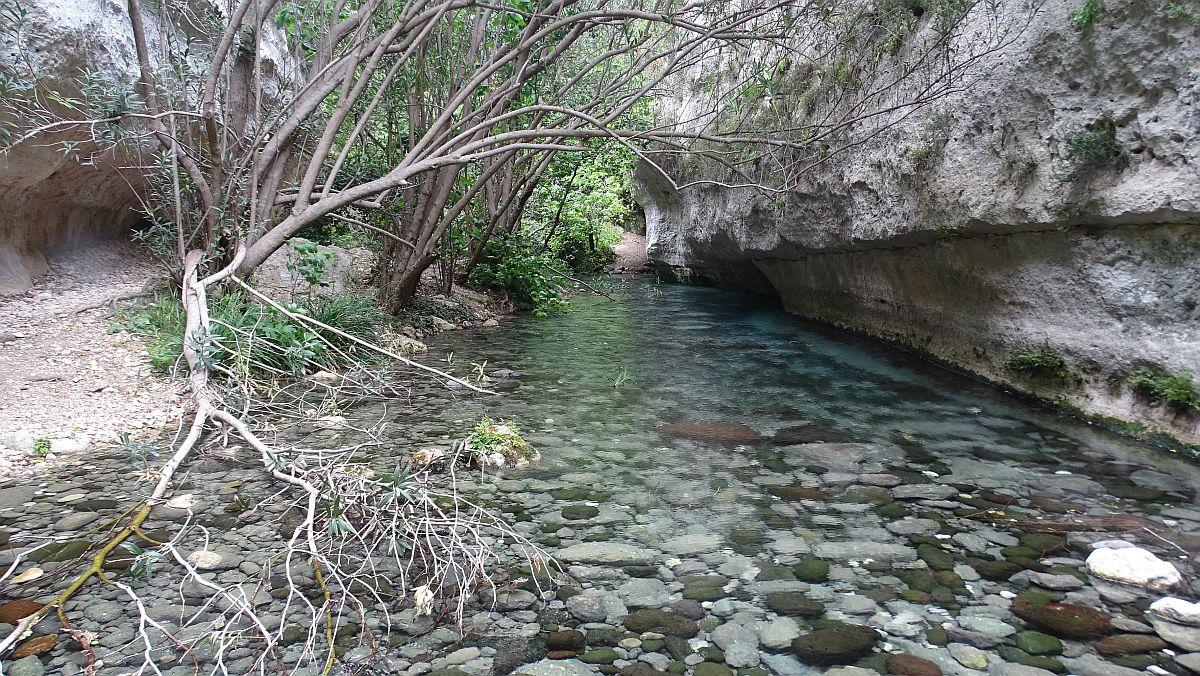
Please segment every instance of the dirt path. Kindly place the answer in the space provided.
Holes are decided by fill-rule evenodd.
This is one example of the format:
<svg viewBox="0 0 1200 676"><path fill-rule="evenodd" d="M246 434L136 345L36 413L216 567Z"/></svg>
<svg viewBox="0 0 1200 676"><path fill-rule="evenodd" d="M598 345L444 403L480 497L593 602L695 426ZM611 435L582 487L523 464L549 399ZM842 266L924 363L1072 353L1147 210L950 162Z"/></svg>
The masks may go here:
<svg viewBox="0 0 1200 676"><path fill-rule="evenodd" d="M622 239L614 248L616 255L614 262L610 266L610 270L617 272L650 272L651 264L646 253L646 236L630 232L623 232Z"/></svg>
<svg viewBox="0 0 1200 676"><path fill-rule="evenodd" d="M50 257L51 272L36 281L32 290L19 296L0 298L0 428L0 476L38 471L45 463L35 452L36 440L48 439L52 462L79 457L93 444L114 442L121 433L150 435L175 418L180 400L176 385L150 372L146 350L137 338L125 331L113 332L112 300L150 288L161 275L161 268L131 243L111 242Z"/></svg>

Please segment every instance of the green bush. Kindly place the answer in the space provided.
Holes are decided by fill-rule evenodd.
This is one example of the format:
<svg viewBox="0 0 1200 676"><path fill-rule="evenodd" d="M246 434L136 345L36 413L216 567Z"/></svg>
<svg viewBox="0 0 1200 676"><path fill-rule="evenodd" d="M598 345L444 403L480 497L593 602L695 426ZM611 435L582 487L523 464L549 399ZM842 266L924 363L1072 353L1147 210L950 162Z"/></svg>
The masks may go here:
<svg viewBox="0 0 1200 676"><path fill-rule="evenodd" d="M1070 370L1063 356L1047 345L1029 349L1012 348L1005 363L1006 367L1013 371L1034 377L1040 377L1063 381L1070 377Z"/></svg>
<svg viewBox="0 0 1200 676"><path fill-rule="evenodd" d="M1191 378L1172 375L1163 371L1146 368L1140 368L1128 377L1126 382L1133 390L1154 406L1165 405L1178 411L1200 411L1200 397Z"/></svg>
<svg viewBox="0 0 1200 676"><path fill-rule="evenodd" d="M482 261L472 272L467 281L469 286L481 289L504 290L518 309L532 310L535 315L542 316L550 312L565 309L566 305L561 288L547 272L554 267L554 258L547 253L535 254L536 246L531 240L518 235L505 238L492 238L486 245Z"/></svg>
<svg viewBox="0 0 1200 676"><path fill-rule="evenodd" d="M1066 156L1075 174L1079 175L1096 170L1120 166L1125 160L1124 148L1116 136L1116 127L1113 121L1108 119L1101 119L1092 125L1090 129L1083 131L1068 139Z"/></svg>

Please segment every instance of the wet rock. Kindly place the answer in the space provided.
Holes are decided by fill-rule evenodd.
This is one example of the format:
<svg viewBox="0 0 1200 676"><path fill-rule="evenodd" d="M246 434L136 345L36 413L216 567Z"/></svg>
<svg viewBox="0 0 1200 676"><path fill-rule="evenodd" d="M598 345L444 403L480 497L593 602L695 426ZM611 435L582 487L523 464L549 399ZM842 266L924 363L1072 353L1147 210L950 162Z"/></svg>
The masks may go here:
<svg viewBox="0 0 1200 676"><path fill-rule="evenodd" d="M1185 650L1192 651L1200 651L1200 604L1192 603L1173 597L1166 597L1151 604L1147 616L1159 636L1169 642Z"/></svg>
<svg viewBox="0 0 1200 676"><path fill-rule="evenodd" d="M886 525L887 530L895 534L903 536L922 535L931 535L939 532L941 528L941 524L937 521L931 519L919 518L907 518L896 521L892 521Z"/></svg>
<svg viewBox="0 0 1200 676"><path fill-rule="evenodd" d="M987 653L972 646L960 643L952 643L947 646L947 649L953 659L966 668L976 670L986 670L988 667Z"/></svg>
<svg viewBox="0 0 1200 676"><path fill-rule="evenodd" d="M12 660L20 660L29 656L39 656L49 652L58 644L58 637L54 635L47 635L29 639L19 645L14 649L9 657Z"/></svg>
<svg viewBox="0 0 1200 676"><path fill-rule="evenodd" d="M694 600L685 599L676 602L670 606L670 609L677 614L691 620L698 620L704 617L705 613L703 606L699 602Z"/></svg>
<svg viewBox="0 0 1200 676"><path fill-rule="evenodd" d="M766 440L764 436L754 429L742 424L725 422L709 421L681 421L664 426L659 429L660 433L669 436L687 438L714 443L731 445L756 443Z"/></svg>
<svg viewBox="0 0 1200 676"><path fill-rule="evenodd" d="M834 429L818 425L805 425L788 427L777 430L771 439L772 443L779 445L792 445L824 442L829 443L838 443L852 441L849 436Z"/></svg>
<svg viewBox="0 0 1200 676"><path fill-rule="evenodd" d="M501 612L506 612L520 610L524 610L533 607L537 602L538 598L534 593L520 589L504 590L497 593L495 599L495 609Z"/></svg>
<svg viewBox="0 0 1200 676"><path fill-rule="evenodd" d="M562 630L548 633L545 640L547 647L551 650L561 651L566 650L575 651L583 648L585 644L584 639L584 634L575 630Z"/></svg>
<svg viewBox="0 0 1200 676"><path fill-rule="evenodd" d="M590 664L611 664L621 657L614 648L608 647L601 647L577 656L580 661Z"/></svg>
<svg viewBox="0 0 1200 676"><path fill-rule="evenodd" d="M1035 631L1023 631L1016 634L1015 639L1016 646L1023 651L1032 655L1057 655L1063 653L1063 645L1059 639L1044 633Z"/></svg>
<svg viewBox="0 0 1200 676"><path fill-rule="evenodd" d="M1143 587L1157 591L1165 591L1178 586L1182 583L1182 575L1171 563L1162 560L1147 550L1136 547L1125 547L1121 548L1097 548L1089 555L1086 561L1088 573L1106 580Z"/></svg>
<svg viewBox="0 0 1200 676"><path fill-rule="evenodd" d="M1200 673L1200 653L1186 653L1188 654L1177 655L1175 658L1176 663L1193 673Z"/></svg>
<svg viewBox="0 0 1200 676"><path fill-rule="evenodd" d="M1029 580L1037 585L1047 589L1062 591L1066 591L1084 588L1084 582L1072 575L1063 574L1059 575L1048 573L1035 573L1029 574Z"/></svg>
<svg viewBox="0 0 1200 676"><path fill-rule="evenodd" d="M840 561L869 559L886 562L895 562L912 561L917 559L917 553L914 548L899 544L883 542L867 541L823 541L813 548L814 554L820 558Z"/></svg>
<svg viewBox="0 0 1200 676"><path fill-rule="evenodd" d="M956 496L959 492L955 487L939 484L909 484L894 487L891 491L894 498L901 500L942 500Z"/></svg>
<svg viewBox="0 0 1200 676"><path fill-rule="evenodd" d="M564 519L573 521L590 519L599 515L600 511L598 507L584 504L570 505L562 508L561 513Z"/></svg>
<svg viewBox="0 0 1200 676"><path fill-rule="evenodd" d="M787 648L792 640L800 636L800 630L796 622L788 618L781 618L772 621L759 623L757 631L758 639L762 646L771 650L781 650Z"/></svg>
<svg viewBox="0 0 1200 676"><path fill-rule="evenodd" d="M823 582L829 578L830 565L828 562L813 558L805 558L798 562L792 566L792 571L796 579L802 581L812 583Z"/></svg>
<svg viewBox="0 0 1200 676"><path fill-rule="evenodd" d="M37 656L27 656L9 664L6 673L10 676L41 676L46 672L40 660Z"/></svg>
<svg viewBox="0 0 1200 676"><path fill-rule="evenodd" d="M561 660L557 661L543 660L536 663L522 666L518 669L516 673L528 676L594 676L592 669L586 664L577 660Z"/></svg>
<svg viewBox="0 0 1200 676"><path fill-rule="evenodd" d="M615 593L602 591L594 588L586 590L582 593L567 600L566 605L567 611L574 617L583 622L601 622L618 623L627 615L628 611L620 599Z"/></svg>
<svg viewBox="0 0 1200 676"><path fill-rule="evenodd" d="M842 624L843 625L816 630L793 640L791 644L792 650L801 661L819 665L850 664L870 653L875 644L880 640L880 634L871 628L859 625Z"/></svg>
<svg viewBox="0 0 1200 676"><path fill-rule="evenodd" d="M710 637L713 643L724 651L728 652L730 646L736 643L742 643L757 647L758 643L757 634L751 629L743 625L731 622L720 625L712 631Z"/></svg>
<svg viewBox="0 0 1200 676"><path fill-rule="evenodd" d="M886 663L887 673L902 676L942 676L942 670L937 664L929 660L906 654L893 654L888 657Z"/></svg>
<svg viewBox="0 0 1200 676"><path fill-rule="evenodd" d="M956 626L951 625L945 629L947 637L950 641L967 644L977 648L991 648L1000 644L1003 638L979 632L967 630Z"/></svg>
<svg viewBox="0 0 1200 676"><path fill-rule="evenodd" d="M618 595L628 608L655 607L663 605L669 601L670 593L663 582L657 579L647 578L634 578L620 585L616 590Z"/></svg>
<svg viewBox="0 0 1200 676"><path fill-rule="evenodd" d="M814 618L821 617L825 611L824 604L811 598L803 592L774 592L766 595L766 604L768 608L782 615L796 616L808 618Z"/></svg>
<svg viewBox="0 0 1200 676"><path fill-rule="evenodd" d="M704 662L694 667L693 676L733 676L733 672L726 666L713 662Z"/></svg>
<svg viewBox="0 0 1200 676"><path fill-rule="evenodd" d="M710 552L720 547L721 539L715 535L707 534L688 534L666 540L662 545L664 551L679 556L692 556Z"/></svg>
<svg viewBox="0 0 1200 676"><path fill-rule="evenodd" d="M1077 658L1065 660L1070 673L1076 676L1144 676L1146 672L1121 666L1104 660L1094 655L1089 654Z"/></svg>
<svg viewBox="0 0 1200 676"><path fill-rule="evenodd" d="M1093 646L1099 654L1108 657L1116 657L1133 654L1139 654L1157 651L1166 647L1166 643L1156 636L1137 634L1126 634L1107 637L1096 642Z"/></svg>
<svg viewBox="0 0 1200 676"><path fill-rule="evenodd" d="M953 554L936 546L928 544L922 544L917 547L918 557L925 561L929 568L936 571L951 571L956 563Z"/></svg>
<svg viewBox="0 0 1200 676"><path fill-rule="evenodd" d="M42 608L43 604L27 600L19 599L0 605L0 624L16 625L23 619L33 614Z"/></svg>
<svg viewBox="0 0 1200 676"><path fill-rule="evenodd" d="M723 588L729 582L728 578L718 575L688 575L679 580L684 585L683 596L684 600L705 601L715 601L723 598L727 595Z"/></svg>
<svg viewBox="0 0 1200 676"><path fill-rule="evenodd" d="M1046 632L1063 638L1090 639L1098 638L1111 632L1111 622L1107 614L1091 608L1067 603L1057 603L1038 605L1023 599L1017 599L1012 605L1011 609L1013 613L1030 624Z"/></svg>
<svg viewBox="0 0 1200 676"><path fill-rule="evenodd" d="M1023 570L1021 566L1010 561L1004 560L998 560L996 561L983 561L972 564L974 568L984 579L996 581L1005 581Z"/></svg>
<svg viewBox="0 0 1200 676"><path fill-rule="evenodd" d="M758 666L760 660L760 654L757 648L753 645L746 643L737 642L730 645L725 651L725 663L732 667L741 669Z"/></svg>
<svg viewBox="0 0 1200 676"><path fill-rule="evenodd" d="M989 676L1054 676L1055 672L1049 671L1044 669L1018 664L1004 662L993 665L988 669Z"/></svg>
<svg viewBox="0 0 1200 676"><path fill-rule="evenodd" d="M628 630L638 633L654 632L684 638L692 638L699 632L699 628L695 622L682 616L666 611L654 609L640 609L626 617L623 623Z"/></svg>
<svg viewBox="0 0 1200 676"><path fill-rule="evenodd" d="M822 501L828 500L829 494L821 488L798 485L793 485L789 486L773 486L768 489L768 493L782 499L795 502L807 500Z"/></svg>
<svg viewBox="0 0 1200 676"><path fill-rule="evenodd" d="M1014 627L997 619L985 616L960 616L958 619L960 625L966 630L1000 638L1003 638L1014 634L1018 631Z"/></svg>
<svg viewBox="0 0 1200 676"><path fill-rule="evenodd" d="M559 549L555 554L558 559L565 562L615 566L632 565L649 565L656 561L658 556L656 552L620 543L606 542L586 542Z"/></svg>

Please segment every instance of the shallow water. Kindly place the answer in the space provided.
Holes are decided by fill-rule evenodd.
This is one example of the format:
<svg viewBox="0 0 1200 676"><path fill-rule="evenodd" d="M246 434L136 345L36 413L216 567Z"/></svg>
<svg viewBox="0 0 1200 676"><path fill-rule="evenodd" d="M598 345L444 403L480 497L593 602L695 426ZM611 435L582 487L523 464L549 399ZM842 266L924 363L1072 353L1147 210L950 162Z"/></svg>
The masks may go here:
<svg viewBox="0 0 1200 676"><path fill-rule="evenodd" d="M1200 509L1194 507L1198 470L1165 453L1050 412L888 346L790 317L769 300L716 290L632 280L619 283L608 298L583 295L572 301L571 312L440 334L423 360L461 375L491 373L495 397L421 379L404 399L343 410L355 425L388 422L388 443L369 454L379 470L389 470L419 447L448 447L484 416L513 421L542 454L537 463L468 481L465 488L515 521L518 529L559 556L569 574L557 599L500 613L471 609L465 633L418 634L411 610L390 609L399 620L389 660L412 676L451 666L474 676L514 660L494 638L520 637L517 662L539 659L540 632L550 627L621 628L626 613L645 606L700 613L700 641L715 640L717 624L738 623L755 637L723 658L734 669L758 665L774 674L810 673L816 666L795 659L785 643L768 646L766 625L782 616L797 616L797 632L835 619L882 629L892 650L933 659L945 673L972 673L944 647L943 623L959 643L979 640L980 627L997 635L982 658L993 664L1020 658L1009 634L1027 625L1008 608L1013 595L1029 589L1128 619L1120 631L1149 631L1143 611L1162 592L1104 586L1082 571L1089 542L1125 538L1190 571L1189 553L1200 548ZM3 556L48 537L67 538L117 514L122 500L146 490L132 483L127 457L115 453L74 471L44 477L26 494L0 488L1 516L12 540ZM269 509L245 512L238 500L259 499L273 489L257 469L207 458L189 465L179 488L197 493L196 519L229 564L214 579L231 585L253 580L281 544L276 514ZM97 651L112 664L138 662L129 605L115 589L97 587L68 606L82 629L101 635ZM651 637L630 638L605 665L605 674L636 662L693 673L693 663L663 653ZM143 586L155 617L178 623L183 596L164 563ZM1066 641L1063 667L1081 673L1120 673L1118 664L1098 661L1092 640ZM4 587L6 598L30 597L79 563L43 563L52 575L27 587ZM44 658L52 670L80 659L78 647L65 640ZM344 431L315 429L304 444L340 445L353 438ZM447 662L446 655L464 645L482 645L482 652ZM254 651L240 646L231 664L250 665ZM171 516L156 513L153 527L170 529ZM1178 670L1172 661L1155 652L1156 663ZM1184 585L1174 593L1194 600L1194 590ZM587 651L611 644L588 638ZM680 600L704 601L705 606L679 607Z"/></svg>

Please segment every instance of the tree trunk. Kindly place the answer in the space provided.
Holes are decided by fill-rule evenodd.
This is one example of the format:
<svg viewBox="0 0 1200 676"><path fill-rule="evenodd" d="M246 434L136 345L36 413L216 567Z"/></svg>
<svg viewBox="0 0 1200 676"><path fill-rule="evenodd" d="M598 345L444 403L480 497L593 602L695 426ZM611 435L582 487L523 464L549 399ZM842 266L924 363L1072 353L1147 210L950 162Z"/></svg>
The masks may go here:
<svg viewBox="0 0 1200 676"><path fill-rule="evenodd" d="M392 314L396 314L411 301L417 291L421 277L425 270L436 261L436 256L429 254L419 257L410 257L406 265L393 269L383 290L386 310Z"/></svg>

